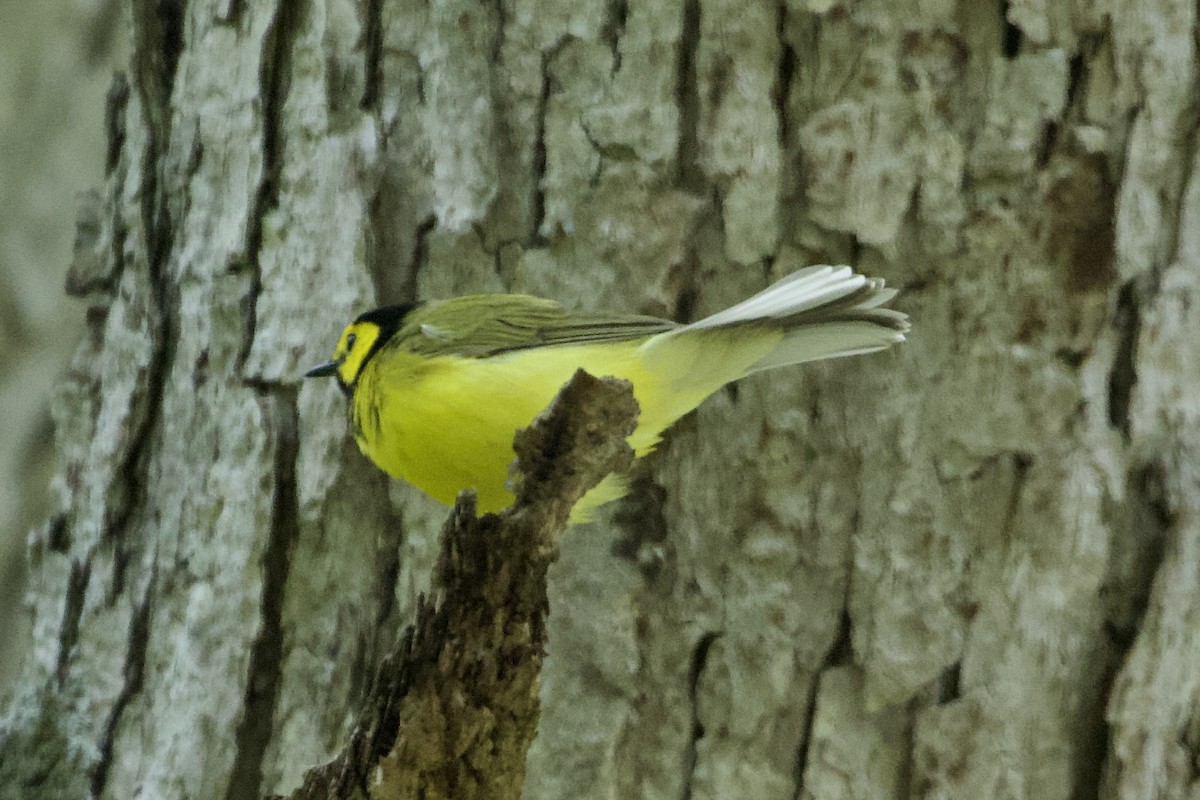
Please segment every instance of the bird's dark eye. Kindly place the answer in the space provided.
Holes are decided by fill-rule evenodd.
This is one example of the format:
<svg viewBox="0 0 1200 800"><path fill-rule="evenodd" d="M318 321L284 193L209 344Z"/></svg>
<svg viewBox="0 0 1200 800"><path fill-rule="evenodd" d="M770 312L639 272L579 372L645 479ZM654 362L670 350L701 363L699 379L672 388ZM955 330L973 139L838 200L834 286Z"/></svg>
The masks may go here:
<svg viewBox="0 0 1200 800"><path fill-rule="evenodd" d="M351 333L347 336L346 343L346 350L349 351L353 350L357 338L355 333Z"/></svg>

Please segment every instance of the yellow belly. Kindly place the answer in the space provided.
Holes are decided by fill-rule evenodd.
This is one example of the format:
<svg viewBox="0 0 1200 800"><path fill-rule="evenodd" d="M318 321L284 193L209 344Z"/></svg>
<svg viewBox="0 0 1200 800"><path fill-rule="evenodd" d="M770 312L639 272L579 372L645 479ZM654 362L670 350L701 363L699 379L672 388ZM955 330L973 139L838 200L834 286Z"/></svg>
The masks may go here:
<svg viewBox="0 0 1200 800"><path fill-rule="evenodd" d="M383 470L408 482L444 504L452 504L461 490L475 489L480 512L497 512L510 505L514 497L508 487L509 467L514 458L512 443L515 432L529 424L548 404L579 367L598 377L613 376L630 381L641 410L638 427L628 441L640 458L655 447L664 429L741 371L739 363L722 370L705 369L705 362L727 353L704 353L685 341L668 359L653 358L654 370L647 369L643 341L638 341L531 349L484 359L449 357L424 358L398 351L382 353L365 366L354 394L355 437L362 451ZM573 523L587 520L596 507L624 495L624 482L614 475L583 498L572 514ZM761 342L735 361L749 363L771 343Z"/></svg>

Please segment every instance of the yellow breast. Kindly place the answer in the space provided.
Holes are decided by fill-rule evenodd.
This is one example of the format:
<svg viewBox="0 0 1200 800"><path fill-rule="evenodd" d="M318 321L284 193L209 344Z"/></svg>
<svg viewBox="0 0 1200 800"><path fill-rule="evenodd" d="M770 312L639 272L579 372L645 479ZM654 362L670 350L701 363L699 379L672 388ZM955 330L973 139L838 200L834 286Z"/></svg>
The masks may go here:
<svg viewBox="0 0 1200 800"><path fill-rule="evenodd" d="M562 386L581 368L598 377L613 376L630 381L640 408L638 426L628 441L639 457L651 452L667 427L726 382L740 376L778 337L723 341L726 337L675 337L660 344L645 340L534 348L487 358L425 357L399 350L384 351L362 368L352 402L355 436L362 451L383 470L410 483L442 503L451 504L463 489L475 489L480 512L497 512L510 505L514 497L508 487L509 467L514 458L513 437L547 407ZM595 508L624 494L624 482L618 476L605 481L581 500L571 517L573 522L585 521Z"/></svg>
<svg viewBox="0 0 1200 800"><path fill-rule="evenodd" d="M507 486L514 434L541 412L580 366L597 375L614 375L648 387L652 382L637 361L637 342L597 347L560 347L518 352L485 359L450 357L425 358L402 352L390 352L366 365L352 399L355 437L364 454L391 475L407 481L439 501L449 505L464 488L476 490L480 512L496 512L508 506L514 498ZM583 518L590 509L622 494L617 484L610 481L602 492L577 509L573 519ZM638 430L630 444L644 452L652 448L660 431Z"/></svg>

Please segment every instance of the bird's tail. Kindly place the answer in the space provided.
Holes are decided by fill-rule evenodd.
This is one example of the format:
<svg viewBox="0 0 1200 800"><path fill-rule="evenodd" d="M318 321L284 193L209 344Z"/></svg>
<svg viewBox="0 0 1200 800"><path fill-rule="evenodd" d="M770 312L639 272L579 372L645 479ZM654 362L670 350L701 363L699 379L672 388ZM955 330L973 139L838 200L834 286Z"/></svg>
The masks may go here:
<svg viewBox="0 0 1200 800"><path fill-rule="evenodd" d="M905 313L882 307L896 295L895 290L885 288L883 280L857 274L848 266L816 266L797 271L743 302L698 321L651 337L639 349L645 377L635 383L644 412L636 439L630 440L641 455L653 447L661 431L725 384L761 370L803 362L878 351L904 340L909 325Z"/></svg>
<svg viewBox="0 0 1200 800"><path fill-rule="evenodd" d="M904 312L882 307L896 295L896 290L885 288L883 279L864 277L847 266L813 266L793 273L745 301L693 323L671 329L650 337L638 348L639 368L626 373L633 381L642 412L636 432L628 440L640 457L656 447L662 431L728 382L765 369L822 359L874 352L903 341L910 325ZM624 494L623 484L611 477L583 498L572 513L572 522L584 520L596 506Z"/></svg>
<svg viewBox="0 0 1200 800"><path fill-rule="evenodd" d="M745 374L796 363L874 352L903 341L909 328L908 316L899 311L882 307L896 295L896 290L886 288L883 280L857 274L848 266L814 266L797 271L741 303L670 332L665 336L676 336L692 332L748 327L763 327L780 331L783 335L771 350L745 368Z"/></svg>

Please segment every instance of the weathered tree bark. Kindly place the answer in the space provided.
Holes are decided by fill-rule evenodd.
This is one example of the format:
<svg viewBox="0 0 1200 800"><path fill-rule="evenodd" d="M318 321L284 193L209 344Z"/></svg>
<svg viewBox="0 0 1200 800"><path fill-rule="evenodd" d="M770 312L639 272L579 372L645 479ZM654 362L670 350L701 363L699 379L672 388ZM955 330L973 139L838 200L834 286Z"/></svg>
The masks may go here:
<svg viewBox="0 0 1200 800"><path fill-rule="evenodd" d="M609 473L626 471L634 458L625 438L632 434L639 412L629 384L615 379L598 379L581 371L561 391L552 406L516 437L517 473L515 502L503 512L476 518L473 494L463 493L443 530L432 601L419 604L415 623L406 630L394 653L379 667L347 746L331 763L309 770L301 787L291 796L297 800L374 797L383 800L518 800L522 796L526 757L539 722L539 681L546 645L547 573L575 502Z"/></svg>
<svg viewBox="0 0 1200 800"><path fill-rule="evenodd" d="M61 290L70 258L78 193L93 189L103 176L103 97L114 67L127 59L119 33L119 4L111 0L51 0L41 3L6 6L0 32L0 186L0 378L0 530L0 629L5 635L0 651L0 696L15 678L30 637L22 604L26 582L25 544L28 531L46 518L49 506L48 482L56 464L48 401L84 329L79 305Z"/></svg>
<svg viewBox="0 0 1200 800"><path fill-rule="evenodd" d="M138 2L133 3L135 57L110 95L108 176L93 238L82 243L70 286L89 300L91 331L58 398L59 510L29 549L35 645L0 722L0 797L243 798L290 791L344 746L370 677L427 588L442 511L386 480L354 451L337 392L297 381L355 312L380 302L481 290L531 291L567 302L696 318L805 263L849 262L898 286L915 334L896 352L760 376L712 398L636 473L634 494L601 523L571 531L550 574L548 639L539 728L526 762L525 798L1184 798L1197 793L1200 767L1200 83L1195 2L985 3L677 2Z"/></svg>

